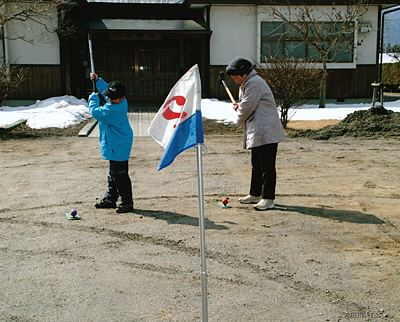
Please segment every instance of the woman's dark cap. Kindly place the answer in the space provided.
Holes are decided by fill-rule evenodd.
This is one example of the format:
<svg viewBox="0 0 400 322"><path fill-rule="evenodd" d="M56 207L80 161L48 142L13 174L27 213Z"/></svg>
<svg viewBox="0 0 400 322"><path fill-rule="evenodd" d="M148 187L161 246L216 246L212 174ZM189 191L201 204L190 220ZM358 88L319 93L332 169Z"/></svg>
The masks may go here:
<svg viewBox="0 0 400 322"><path fill-rule="evenodd" d="M229 64L226 69L227 75L238 75L242 76L245 74L249 74L249 73L252 69L253 65L252 62L245 58L240 56L238 56L233 59Z"/></svg>

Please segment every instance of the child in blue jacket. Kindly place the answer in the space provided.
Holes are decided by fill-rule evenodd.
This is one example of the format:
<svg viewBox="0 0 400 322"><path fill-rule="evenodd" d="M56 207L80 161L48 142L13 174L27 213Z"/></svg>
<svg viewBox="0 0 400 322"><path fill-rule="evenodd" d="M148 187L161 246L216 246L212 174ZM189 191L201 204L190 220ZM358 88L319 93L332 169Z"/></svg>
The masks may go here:
<svg viewBox="0 0 400 322"><path fill-rule="evenodd" d="M133 141L133 132L129 122L127 114L128 110L128 104L125 97L126 91L126 87L122 82L114 81L108 84L96 74L90 73L90 79L96 81L96 87L108 101L101 107L98 93L92 93L89 97L88 104L91 115L99 122L99 134L100 148L103 159L109 161L108 189L103 199L99 202L95 204L95 208L116 208L118 213L124 213L133 211L132 186L128 171L128 163ZM119 197L121 201L118 207L118 209L116 203Z"/></svg>

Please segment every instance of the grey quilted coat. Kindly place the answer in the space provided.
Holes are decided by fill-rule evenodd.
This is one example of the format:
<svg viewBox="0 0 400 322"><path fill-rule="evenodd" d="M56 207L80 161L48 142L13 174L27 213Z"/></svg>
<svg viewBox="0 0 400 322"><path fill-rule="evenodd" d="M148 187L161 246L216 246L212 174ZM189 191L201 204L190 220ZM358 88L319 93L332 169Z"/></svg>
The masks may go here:
<svg viewBox="0 0 400 322"><path fill-rule="evenodd" d="M286 140L284 132L275 103L274 97L267 83L259 76L255 70L252 70L243 82L239 89L239 106L237 110L238 114L238 123L244 123L243 149L249 149L267 144L282 142Z"/></svg>

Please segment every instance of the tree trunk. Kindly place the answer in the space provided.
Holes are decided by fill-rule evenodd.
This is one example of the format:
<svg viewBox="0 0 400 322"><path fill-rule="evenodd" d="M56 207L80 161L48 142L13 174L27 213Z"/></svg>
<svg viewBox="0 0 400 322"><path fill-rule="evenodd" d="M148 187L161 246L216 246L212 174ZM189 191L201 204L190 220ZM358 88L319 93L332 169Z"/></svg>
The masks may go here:
<svg viewBox="0 0 400 322"><path fill-rule="evenodd" d="M282 105L281 112L281 122L283 126L283 128L285 128L286 129L288 121L288 116L289 108L291 107L283 107Z"/></svg>
<svg viewBox="0 0 400 322"><path fill-rule="evenodd" d="M326 58L324 58L322 59L323 65L323 72L322 81L320 89L319 100L319 108L325 108L326 100L326 85L327 71L327 67Z"/></svg>

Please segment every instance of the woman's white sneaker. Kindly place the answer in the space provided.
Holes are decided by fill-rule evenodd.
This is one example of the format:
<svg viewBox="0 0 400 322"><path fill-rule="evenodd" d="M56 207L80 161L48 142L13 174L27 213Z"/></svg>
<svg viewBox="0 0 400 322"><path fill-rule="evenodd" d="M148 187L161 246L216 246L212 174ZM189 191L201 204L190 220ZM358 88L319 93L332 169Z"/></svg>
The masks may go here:
<svg viewBox="0 0 400 322"><path fill-rule="evenodd" d="M249 195L245 197L242 197L238 199L240 203L245 204L256 204L262 200L261 197L262 196L255 196Z"/></svg>
<svg viewBox="0 0 400 322"><path fill-rule="evenodd" d="M274 201L270 199L261 199L257 204L253 206L256 210L264 210L273 209L275 205L274 206Z"/></svg>

